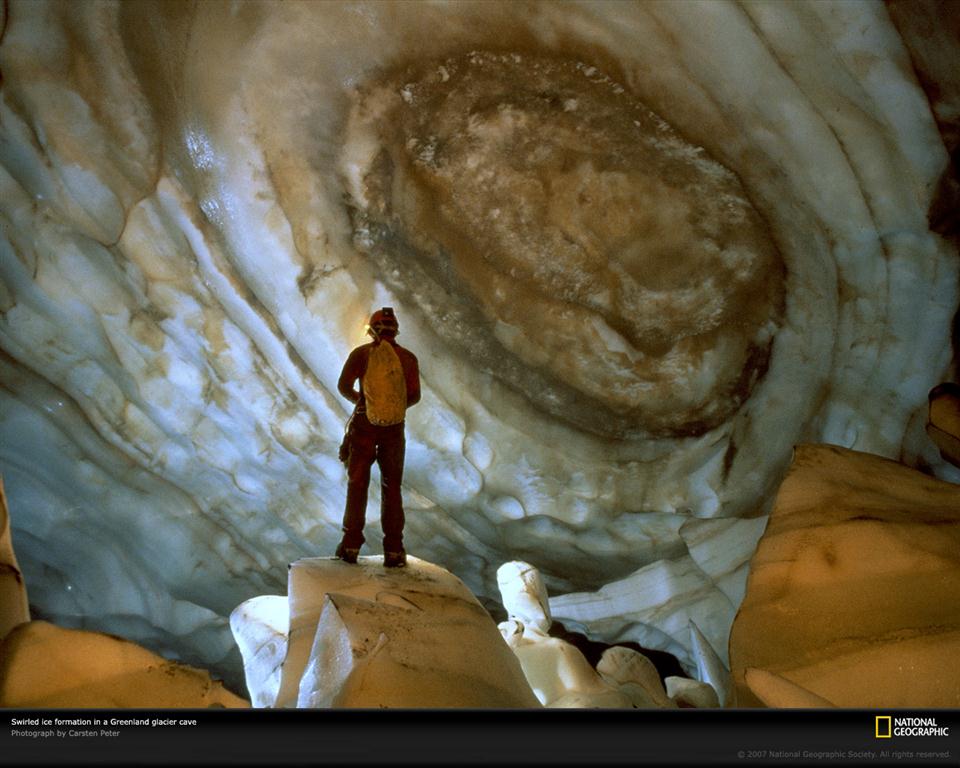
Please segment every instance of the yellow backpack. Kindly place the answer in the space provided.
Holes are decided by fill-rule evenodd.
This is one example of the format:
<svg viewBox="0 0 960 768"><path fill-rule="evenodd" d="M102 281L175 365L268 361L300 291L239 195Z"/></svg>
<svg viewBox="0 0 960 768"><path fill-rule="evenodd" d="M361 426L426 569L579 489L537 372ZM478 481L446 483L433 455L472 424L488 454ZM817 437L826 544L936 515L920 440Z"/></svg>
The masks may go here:
<svg viewBox="0 0 960 768"><path fill-rule="evenodd" d="M367 418L374 425L385 426L397 424L404 420L407 400L406 383L401 361L390 342L382 341L373 346L369 353L366 370L362 378L362 387L365 400Z"/></svg>

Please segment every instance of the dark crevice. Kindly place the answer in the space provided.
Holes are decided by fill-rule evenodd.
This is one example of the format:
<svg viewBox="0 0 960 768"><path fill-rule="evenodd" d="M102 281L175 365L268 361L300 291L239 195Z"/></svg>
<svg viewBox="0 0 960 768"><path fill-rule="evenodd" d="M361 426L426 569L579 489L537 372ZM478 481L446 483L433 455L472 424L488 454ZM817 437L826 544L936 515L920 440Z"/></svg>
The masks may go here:
<svg viewBox="0 0 960 768"><path fill-rule="evenodd" d="M954 148L951 154L950 161L939 180L928 213L928 222L931 230L947 238L960 239L960 146Z"/></svg>
<svg viewBox="0 0 960 768"><path fill-rule="evenodd" d="M606 643L592 640L582 634L569 630L560 622L554 620L549 629L549 635L570 643L580 650L592 667L596 668L604 651L612 647L623 647L638 652L650 660L656 667L661 680L665 685L665 679L672 676L690 678L684 670L675 656L669 652L646 648L637 643L631 641L614 643Z"/></svg>

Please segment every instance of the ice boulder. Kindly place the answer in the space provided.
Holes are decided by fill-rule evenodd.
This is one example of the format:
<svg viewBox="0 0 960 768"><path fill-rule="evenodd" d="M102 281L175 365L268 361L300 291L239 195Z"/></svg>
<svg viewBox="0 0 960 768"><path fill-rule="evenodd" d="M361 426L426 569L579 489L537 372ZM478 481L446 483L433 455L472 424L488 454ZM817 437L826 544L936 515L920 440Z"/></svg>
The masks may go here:
<svg viewBox="0 0 960 768"><path fill-rule="evenodd" d="M218 707L245 708L250 704L226 689L206 671L165 659L132 642L102 633L58 627L45 621L33 621L21 624L8 634L0 646L0 707L43 708L195 708Z"/></svg>
<svg viewBox="0 0 960 768"><path fill-rule="evenodd" d="M538 701L548 708L630 708L634 705L630 696L620 690L617 683L605 680L590 664L579 649L564 640L550 636L536 629L530 630L514 618L499 624L500 631L520 662L524 674Z"/></svg>
<svg viewBox="0 0 960 768"><path fill-rule="evenodd" d="M768 707L783 708L830 708L834 706L831 702L776 674L763 670L748 668L745 672L745 682L752 692Z"/></svg>
<svg viewBox="0 0 960 768"><path fill-rule="evenodd" d="M541 575L535 567L523 561L512 561L502 565L497 571L497 581L508 620L498 625L502 635L519 660L526 678L540 703L551 708L653 708L674 706L665 693L654 664L633 649L618 647L606 649L596 670L577 647L563 639L548 635L552 623L547 592Z"/></svg>
<svg viewBox="0 0 960 768"><path fill-rule="evenodd" d="M329 558L305 558L289 566L286 632L281 605L275 597L242 604L231 615L231 626L242 653L252 700L256 706L313 708L346 707L432 708L437 707L506 708L539 706L516 659L499 634L491 617L457 576L434 564L409 556L406 569L385 569L382 557L362 557L353 565Z"/></svg>
<svg viewBox="0 0 960 768"><path fill-rule="evenodd" d="M710 684L697 680L675 676L668 676L665 681L666 691L671 700L681 707L690 708L718 708L720 704L717 692Z"/></svg>
<svg viewBox="0 0 960 768"><path fill-rule="evenodd" d="M522 561L511 561L501 565L497 572L497 581L502 603L509 617L518 621L528 629L534 628L546 634L552 621L547 590L541 575L535 567Z"/></svg>
<svg viewBox="0 0 960 768"><path fill-rule="evenodd" d="M289 612L288 599L283 596L265 595L252 598L244 602L231 613L230 626L244 662L244 668L247 686L253 707L273 707L279 691L281 667L286 654L289 625Z"/></svg>
<svg viewBox="0 0 960 768"><path fill-rule="evenodd" d="M767 529L751 562L746 596L731 629L729 652L737 706L759 706L764 700L796 700L796 695L782 695L785 687L747 669L766 671L837 707L960 707L960 566L960 486L944 482L884 458L828 445L803 445L796 448L792 465L777 495Z"/></svg>
<svg viewBox="0 0 960 768"><path fill-rule="evenodd" d="M597 666L597 671L605 681L617 686L621 692L627 695L635 708L672 708L676 706L667 694L655 665L650 659L635 650L620 646L612 646L604 651Z"/></svg>

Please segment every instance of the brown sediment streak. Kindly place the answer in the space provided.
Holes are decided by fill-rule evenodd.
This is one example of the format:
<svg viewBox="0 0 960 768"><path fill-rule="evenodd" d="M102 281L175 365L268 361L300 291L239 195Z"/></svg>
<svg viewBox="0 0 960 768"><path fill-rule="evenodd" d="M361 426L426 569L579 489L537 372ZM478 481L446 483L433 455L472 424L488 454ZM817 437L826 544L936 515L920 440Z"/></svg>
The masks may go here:
<svg viewBox="0 0 960 768"><path fill-rule="evenodd" d="M308 382L328 404L334 404L338 402L321 382L314 371L281 330L276 319L255 293L237 274L230 250L225 248L209 248L210 256L214 267L264 324L272 336L282 347L291 365L302 374L304 382ZM212 238L219 241L219 232L203 212L196 208L190 212L193 224L208 242ZM231 317L228 307L217 297L215 297L227 317ZM258 345L258 351L265 359L270 358ZM198 266L199 261L194 253Z"/></svg>
<svg viewBox="0 0 960 768"><path fill-rule="evenodd" d="M0 575L5 574L12 574L17 583L22 585L24 583L21 571L13 565L0 563Z"/></svg>
<svg viewBox="0 0 960 768"><path fill-rule="evenodd" d="M9 0L3 0L0 4L0 26L0 45L2 45L9 23L10 10L9 7ZM0 85L2 85L3 81L2 69L0 72Z"/></svg>
<svg viewBox="0 0 960 768"><path fill-rule="evenodd" d="M743 403L768 367L773 338L783 313L785 268L762 216L755 210L735 174L683 139L669 125L598 68L573 59L508 52L472 52L388 73L360 88L343 144L356 246L369 255L392 290L419 309L448 348L552 416L602 436L684 436L701 434L725 422Z"/></svg>

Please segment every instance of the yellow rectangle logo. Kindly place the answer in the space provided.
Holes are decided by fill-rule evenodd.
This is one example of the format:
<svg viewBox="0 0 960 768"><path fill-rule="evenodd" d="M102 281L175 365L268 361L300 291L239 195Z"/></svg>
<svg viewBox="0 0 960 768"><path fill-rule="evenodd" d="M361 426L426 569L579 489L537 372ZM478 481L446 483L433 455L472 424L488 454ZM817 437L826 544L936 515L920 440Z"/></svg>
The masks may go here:
<svg viewBox="0 0 960 768"><path fill-rule="evenodd" d="M876 716L875 725L875 738L892 738L892 716Z"/></svg>

